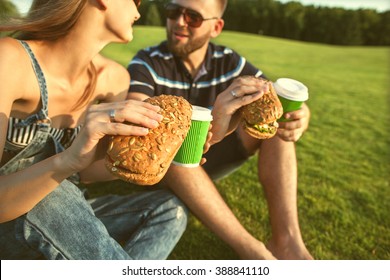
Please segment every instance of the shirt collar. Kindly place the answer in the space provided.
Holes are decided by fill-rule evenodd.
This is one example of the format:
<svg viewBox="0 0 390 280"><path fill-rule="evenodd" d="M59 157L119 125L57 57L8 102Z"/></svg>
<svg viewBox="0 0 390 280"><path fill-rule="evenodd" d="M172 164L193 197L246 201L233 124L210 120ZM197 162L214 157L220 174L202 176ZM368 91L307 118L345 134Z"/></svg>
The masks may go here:
<svg viewBox="0 0 390 280"><path fill-rule="evenodd" d="M214 45L213 43L209 43L207 48L205 60L204 60L198 73L194 80L196 80L205 75L212 69L212 62ZM173 56L175 61L180 67L184 71L190 75L188 71L181 60L175 56ZM170 53L168 48L168 44L166 40L161 44L161 48L163 52Z"/></svg>

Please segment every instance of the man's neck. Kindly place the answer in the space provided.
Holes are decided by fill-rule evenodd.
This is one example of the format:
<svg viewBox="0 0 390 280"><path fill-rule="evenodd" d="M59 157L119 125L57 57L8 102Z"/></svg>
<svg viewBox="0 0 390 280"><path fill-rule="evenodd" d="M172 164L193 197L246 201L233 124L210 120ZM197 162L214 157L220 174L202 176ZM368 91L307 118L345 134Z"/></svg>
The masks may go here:
<svg viewBox="0 0 390 280"><path fill-rule="evenodd" d="M182 58L182 62L193 78L195 78L198 74L206 58L207 48L208 48L208 44L203 47L194 52L193 52L186 57Z"/></svg>

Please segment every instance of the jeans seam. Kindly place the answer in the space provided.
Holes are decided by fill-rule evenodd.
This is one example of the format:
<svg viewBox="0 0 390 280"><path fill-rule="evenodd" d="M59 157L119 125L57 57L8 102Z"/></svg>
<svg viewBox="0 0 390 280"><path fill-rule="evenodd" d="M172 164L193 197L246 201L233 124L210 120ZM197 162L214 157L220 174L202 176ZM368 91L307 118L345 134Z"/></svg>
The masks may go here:
<svg viewBox="0 0 390 280"><path fill-rule="evenodd" d="M37 226L31 221L26 217L26 221L25 219L26 225L26 227L28 222L28 226L30 226L38 233L39 233L42 238L40 239L43 241L48 244L53 248L54 248L56 252L64 258L64 259L69 260L70 258L66 256L59 250L52 240L45 235L43 231L39 230L39 227ZM39 252L42 253L46 258L46 256L43 252ZM26 238L27 244L28 242ZM37 249L32 248L35 250ZM30 244L29 246L31 247Z"/></svg>

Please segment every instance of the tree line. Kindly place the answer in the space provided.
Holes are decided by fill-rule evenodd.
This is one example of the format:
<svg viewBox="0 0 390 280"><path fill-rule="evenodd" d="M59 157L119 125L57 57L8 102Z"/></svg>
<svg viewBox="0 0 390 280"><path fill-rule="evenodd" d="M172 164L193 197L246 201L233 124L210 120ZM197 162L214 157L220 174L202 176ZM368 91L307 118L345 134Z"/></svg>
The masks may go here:
<svg viewBox="0 0 390 280"><path fill-rule="evenodd" d="M390 11L381 12L371 9L352 10L341 8L334 8L309 5L303 5L298 2L283 3L273 0L229 0L224 16L225 24L225 30L244 32L303 41L340 45L390 46ZM144 1L140 7L141 19L136 23L142 25L165 26L164 4L169 0ZM15 14L16 9L9 0L0 0L0 19L8 14Z"/></svg>
<svg viewBox="0 0 390 280"><path fill-rule="evenodd" d="M353 10L341 8L334 8L309 5L303 5L299 2L294 2L282 3L278 1L270 0L229 0L227 8L223 17L225 21L225 30L237 31L310 42L314 42L339 45L345 45L390 46L390 11L378 12L373 9L365 9ZM141 18L137 24L162 26L165 24L164 5L167 1L163 0L157 0L153 1L144 1L140 8Z"/></svg>

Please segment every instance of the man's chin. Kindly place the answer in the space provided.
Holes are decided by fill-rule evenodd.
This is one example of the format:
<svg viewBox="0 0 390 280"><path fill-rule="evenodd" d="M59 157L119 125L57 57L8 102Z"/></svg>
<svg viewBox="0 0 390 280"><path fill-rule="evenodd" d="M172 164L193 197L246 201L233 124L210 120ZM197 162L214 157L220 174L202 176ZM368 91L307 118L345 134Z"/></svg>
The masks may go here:
<svg viewBox="0 0 390 280"><path fill-rule="evenodd" d="M177 40L177 39L174 34L169 33L167 34L172 36L168 36L168 45L170 52L171 52L176 56L183 58L187 57L192 53L200 49L206 45L204 44L208 44L208 38L207 34L198 38L188 37L186 39L182 40Z"/></svg>
<svg viewBox="0 0 390 280"><path fill-rule="evenodd" d="M178 57L185 57L189 54L188 53L186 49L182 44L178 43L176 43L176 44L171 41L167 43L169 44L168 45L169 51L173 54Z"/></svg>

